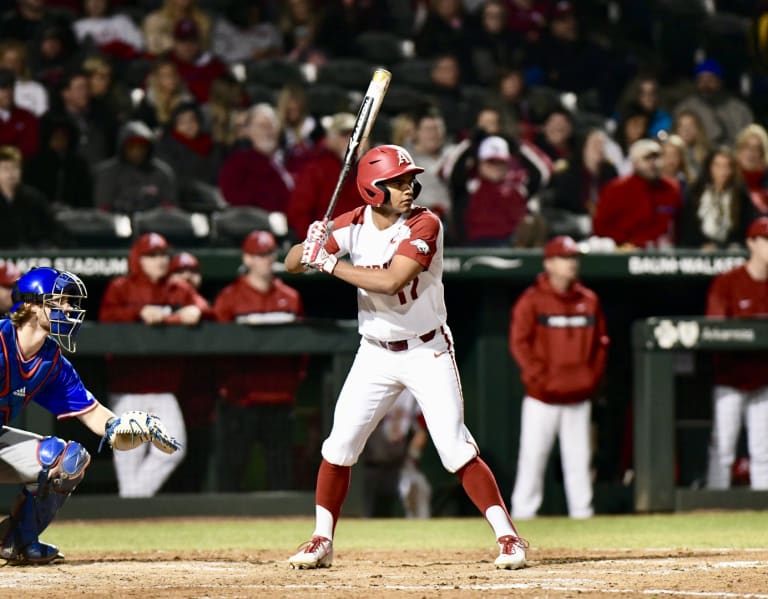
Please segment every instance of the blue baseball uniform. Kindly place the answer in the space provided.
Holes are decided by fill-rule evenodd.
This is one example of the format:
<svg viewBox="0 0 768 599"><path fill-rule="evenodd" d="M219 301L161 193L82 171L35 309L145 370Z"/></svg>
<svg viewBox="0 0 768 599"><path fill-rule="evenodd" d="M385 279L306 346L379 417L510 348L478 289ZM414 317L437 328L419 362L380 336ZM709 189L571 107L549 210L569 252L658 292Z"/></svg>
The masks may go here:
<svg viewBox="0 0 768 599"><path fill-rule="evenodd" d="M93 395L85 387L70 361L62 355L59 345L49 337L38 354L27 360L22 357L17 346L16 331L10 320L4 318L0 323L0 425L8 425L22 410L31 399L61 419L80 415L96 407L97 403Z"/></svg>

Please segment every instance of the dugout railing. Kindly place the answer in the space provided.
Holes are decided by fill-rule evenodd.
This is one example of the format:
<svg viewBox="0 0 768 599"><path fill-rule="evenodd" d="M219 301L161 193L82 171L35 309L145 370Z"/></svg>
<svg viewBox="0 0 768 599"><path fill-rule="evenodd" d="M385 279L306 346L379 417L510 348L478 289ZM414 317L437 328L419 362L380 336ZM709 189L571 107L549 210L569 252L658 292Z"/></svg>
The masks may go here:
<svg viewBox="0 0 768 599"><path fill-rule="evenodd" d="M677 485L679 459L685 442L680 433L680 421L676 414L678 403L675 380L679 357L692 353L700 353L768 350L768 319L712 319L698 316L678 317L655 317L636 322L633 328L634 370L634 458L635 480L634 495L635 511L649 512L703 509L768 509L768 491L753 491L746 487L736 487L726 490L714 490ZM703 452L702 461L706 461L707 444L705 439L693 451ZM702 402L711 402L708 388L707 394L698 399ZM708 437L710 427L708 423L705 433ZM704 368L709 364L705 359Z"/></svg>

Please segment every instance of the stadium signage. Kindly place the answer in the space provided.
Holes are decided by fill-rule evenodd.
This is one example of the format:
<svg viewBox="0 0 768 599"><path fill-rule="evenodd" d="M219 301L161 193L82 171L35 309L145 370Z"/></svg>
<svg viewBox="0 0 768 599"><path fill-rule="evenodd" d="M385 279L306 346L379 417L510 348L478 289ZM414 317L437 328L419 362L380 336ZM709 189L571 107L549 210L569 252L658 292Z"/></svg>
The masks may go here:
<svg viewBox="0 0 768 599"><path fill-rule="evenodd" d="M630 256L628 262L628 271L630 275L716 275L741 265L746 259L742 256Z"/></svg>
<svg viewBox="0 0 768 599"><path fill-rule="evenodd" d="M12 263L23 273L36 266L51 267L61 270L74 272L82 276L115 276L127 274L128 270L128 257L72 256L40 257L30 257L7 259L5 260Z"/></svg>

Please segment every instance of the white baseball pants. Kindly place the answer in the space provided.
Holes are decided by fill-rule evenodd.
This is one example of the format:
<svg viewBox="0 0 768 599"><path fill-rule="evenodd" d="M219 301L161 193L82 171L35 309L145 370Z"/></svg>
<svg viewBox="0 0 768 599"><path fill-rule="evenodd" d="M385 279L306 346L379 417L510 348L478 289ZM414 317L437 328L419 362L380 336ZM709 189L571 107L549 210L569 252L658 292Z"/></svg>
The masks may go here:
<svg viewBox="0 0 768 599"><path fill-rule="evenodd" d="M117 478L120 497L150 497L155 495L186 455L186 430L181 409L174 394L170 393L149 393L147 394L110 394L111 409L119 416L126 411L133 410L144 411L155 415L162 421L169 433L180 442L183 448L172 454L168 454L148 443L129 451L113 451L113 457Z"/></svg>
<svg viewBox="0 0 768 599"><path fill-rule="evenodd" d="M514 520L532 519L536 516L543 499L545 469L556 438L559 438L561 459L569 517L574 518L589 518L594 514L592 505L593 493L590 470L590 435L591 401L586 401L575 404L549 404L527 396L522 401L521 431L516 480L511 498L511 515Z"/></svg>
<svg viewBox="0 0 768 599"><path fill-rule="evenodd" d="M743 421L746 425L748 450L750 461L750 480L752 489L768 490L768 386L747 393L728 386L715 386L713 392L713 421L709 455L707 487L711 489L728 489L731 483L731 469L734 462L739 435Z"/></svg>
<svg viewBox="0 0 768 599"><path fill-rule="evenodd" d="M477 444L464 424L463 401L458 371L453 354L453 342L448 327L444 325L431 341L411 340L406 351L392 351L382 347L376 342L363 338L336 404L332 430L322 447L322 456L333 465L347 466L355 464L369 436L404 388L410 390L419 404L433 442L443 465L450 472L455 472L478 455Z"/></svg>

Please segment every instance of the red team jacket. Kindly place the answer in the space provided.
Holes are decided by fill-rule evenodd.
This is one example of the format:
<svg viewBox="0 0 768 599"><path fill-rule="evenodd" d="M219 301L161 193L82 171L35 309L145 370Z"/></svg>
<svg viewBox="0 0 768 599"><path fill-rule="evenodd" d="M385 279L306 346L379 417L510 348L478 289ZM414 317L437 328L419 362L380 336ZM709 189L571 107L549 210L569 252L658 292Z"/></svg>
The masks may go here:
<svg viewBox="0 0 768 599"><path fill-rule="evenodd" d="M545 273L538 275L536 284L526 290L512 308L509 340L511 353L520 367L527 395L547 403L564 404L581 402L591 397L602 377L605 367L609 342L603 313L596 294L577 282L564 294L558 293L551 285Z"/></svg>
<svg viewBox="0 0 768 599"><path fill-rule="evenodd" d="M208 308L208 302L201 296L187 282L162 280L153 284L140 269L138 248L134 244L129 255L129 274L112 280L106 288L100 307L99 322L142 322L139 315L142 308L148 304L166 306L176 309L188 305L197 305L204 313ZM108 357L109 387L112 393L134 393L177 392L180 384L183 368L182 359L169 358L160 360L156 357L138 358ZM177 318L170 315L166 320L166 324L178 324Z"/></svg>
<svg viewBox="0 0 768 599"><path fill-rule="evenodd" d="M706 315L710 317L735 318L751 318L768 316L768 282L754 280L749 274L745 266L743 265L714 277L708 293ZM713 355L714 381L718 385L730 386L746 392L768 385L768 352L729 352Z"/></svg>
<svg viewBox="0 0 768 599"><path fill-rule="evenodd" d="M676 215L682 204L682 199L679 185L673 178L663 177L659 181L651 182L637 175L633 174L610 181L601 191L593 221L593 231L596 236L613 238L617 244L630 243L637 247L643 248L665 236L673 237Z"/></svg>
<svg viewBox="0 0 768 599"><path fill-rule="evenodd" d="M220 395L226 400L244 406L258 404L293 403L296 390L304 374L306 358L299 356L284 356L253 355L240 357L228 357L217 362L216 375ZM214 303L214 312L218 322L240 322L244 324L268 324L281 316L285 318L303 316L303 307L299 293L278 279L273 280L272 288L264 294L251 286L241 277L220 292Z"/></svg>

